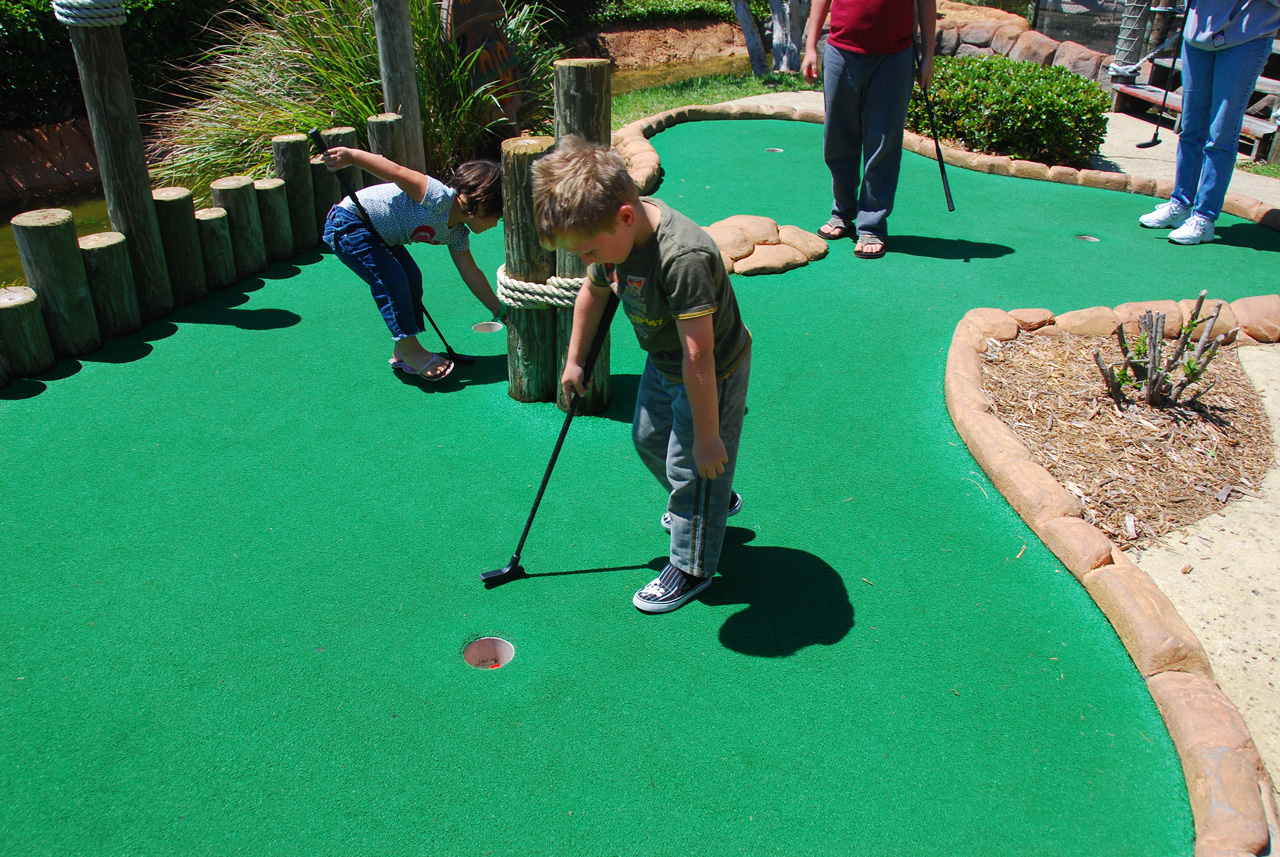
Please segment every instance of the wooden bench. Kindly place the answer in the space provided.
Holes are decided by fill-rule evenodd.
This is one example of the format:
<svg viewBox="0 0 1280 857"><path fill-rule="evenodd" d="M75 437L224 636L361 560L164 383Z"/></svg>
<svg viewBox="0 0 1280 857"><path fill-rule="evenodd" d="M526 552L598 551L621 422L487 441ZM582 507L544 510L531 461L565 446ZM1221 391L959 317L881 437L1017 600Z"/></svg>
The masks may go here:
<svg viewBox="0 0 1280 857"><path fill-rule="evenodd" d="M1161 86L1113 82L1113 112L1123 112L1126 105L1125 99L1133 99L1159 105L1165 100L1165 89ZM1250 148L1250 157L1257 161L1259 149L1264 141L1274 135L1278 129L1277 123L1263 118L1245 115L1241 133L1242 142ZM1182 96L1175 92L1168 92L1165 109L1176 115L1175 134L1181 129ZM1275 84L1280 92L1280 83L1267 80L1268 84ZM1264 88L1255 91L1271 91ZM1259 85L1265 80L1260 78Z"/></svg>

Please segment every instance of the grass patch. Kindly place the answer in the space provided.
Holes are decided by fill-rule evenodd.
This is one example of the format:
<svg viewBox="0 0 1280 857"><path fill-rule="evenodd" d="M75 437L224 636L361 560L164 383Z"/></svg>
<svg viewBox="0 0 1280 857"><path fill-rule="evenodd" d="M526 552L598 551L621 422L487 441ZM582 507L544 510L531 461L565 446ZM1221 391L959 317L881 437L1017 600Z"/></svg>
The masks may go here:
<svg viewBox="0 0 1280 857"><path fill-rule="evenodd" d="M1241 162L1237 164L1237 169L1253 174L1271 178L1276 178L1280 179L1280 164L1273 164L1258 162Z"/></svg>
<svg viewBox="0 0 1280 857"><path fill-rule="evenodd" d="M821 81L810 83L795 74L771 74L759 79L748 73L743 75L717 74L691 78L619 94L612 99L612 123L614 130L633 121L676 107L699 104L714 104L739 98L768 93L814 90L821 91Z"/></svg>

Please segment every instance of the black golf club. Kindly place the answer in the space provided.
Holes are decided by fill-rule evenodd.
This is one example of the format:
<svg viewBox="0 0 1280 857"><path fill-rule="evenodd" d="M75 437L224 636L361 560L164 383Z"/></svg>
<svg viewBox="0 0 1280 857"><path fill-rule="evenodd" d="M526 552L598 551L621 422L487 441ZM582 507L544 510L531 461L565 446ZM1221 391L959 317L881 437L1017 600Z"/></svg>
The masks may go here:
<svg viewBox="0 0 1280 857"><path fill-rule="evenodd" d="M1155 122L1155 127L1152 139L1138 143L1135 147L1141 149L1151 148L1162 142L1159 138L1160 122L1164 115L1165 108L1169 97L1172 81L1177 65L1176 52L1165 79L1163 95ZM1183 33L1181 28L1172 43L1176 46L1180 40ZM1151 11L1169 11L1173 7L1158 9L1154 9ZM1182 26L1185 28L1185 17ZM1166 47L1167 42L1160 47Z"/></svg>
<svg viewBox="0 0 1280 857"><path fill-rule="evenodd" d="M948 210L953 213L955 209L945 170L944 158L938 138L933 103L926 88L922 84L921 89L924 100L932 134L935 145L936 158L939 168ZM918 49L915 54L917 70L917 77L920 66L920 57Z"/></svg>
<svg viewBox="0 0 1280 857"><path fill-rule="evenodd" d="M429 322L444 346L451 362L463 364L472 364L476 362L476 357L456 353L449 344L438 327L425 308L421 296L415 295L415 307L420 328L424 320ZM384 247L389 248L385 241L377 231L346 176L341 170L335 173L339 181L343 193L352 200L362 220L372 236ZM313 128L307 133L322 155L329 149L318 128Z"/></svg>
<svg viewBox="0 0 1280 857"><path fill-rule="evenodd" d="M521 553L542 498L581 397L575 392L571 399L566 416L516 549L507 565L501 568L481 573L481 580L489 584L504 578L513 579L525 573L520 561ZM588 382L618 305L618 297L611 292L584 364L584 377Z"/></svg>

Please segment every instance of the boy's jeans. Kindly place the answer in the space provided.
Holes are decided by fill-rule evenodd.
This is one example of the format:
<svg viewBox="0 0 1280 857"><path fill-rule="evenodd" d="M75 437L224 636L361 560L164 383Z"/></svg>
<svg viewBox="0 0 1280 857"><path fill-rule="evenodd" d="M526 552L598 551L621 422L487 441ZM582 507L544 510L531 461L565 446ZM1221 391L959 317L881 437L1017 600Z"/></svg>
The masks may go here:
<svg viewBox="0 0 1280 857"><path fill-rule="evenodd" d="M423 279L420 271L405 246L387 247L372 236L359 216L340 206L334 206L327 219L323 238L338 258L370 286L371 293L393 337L399 340L422 332L417 320L416 304L423 294Z"/></svg>
<svg viewBox="0 0 1280 857"><path fill-rule="evenodd" d="M694 438L692 412L684 383L666 379L648 360L640 380L633 426L633 439L640 458L669 493L668 508L672 516L670 562L689 575L705 578L713 577L718 567L732 494L732 485L748 389L751 356L749 352L735 371L717 385L721 439L729 457L723 474L710 481L699 476L693 454Z"/></svg>
<svg viewBox="0 0 1280 857"><path fill-rule="evenodd" d="M1194 212L1216 221L1221 212L1235 165L1244 113L1256 81L1270 54L1272 41L1269 36L1219 51L1206 51L1184 42L1182 54L1183 86L1182 127L1177 148L1175 183L1171 198L1182 205L1194 207Z"/></svg>

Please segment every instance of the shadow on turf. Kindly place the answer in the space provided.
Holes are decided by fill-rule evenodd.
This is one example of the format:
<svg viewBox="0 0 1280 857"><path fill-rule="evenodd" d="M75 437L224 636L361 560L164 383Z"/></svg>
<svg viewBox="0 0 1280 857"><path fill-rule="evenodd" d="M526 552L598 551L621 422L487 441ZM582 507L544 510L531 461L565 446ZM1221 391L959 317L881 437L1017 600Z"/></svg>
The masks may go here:
<svg viewBox="0 0 1280 857"><path fill-rule="evenodd" d="M424 392L445 392L454 391L470 386L498 383L506 383L508 379L508 368L506 355L475 356L473 364L457 363L451 373L445 379L433 381L399 371L395 372L397 378L403 385L416 387Z"/></svg>
<svg viewBox="0 0 1280 857"><path fill-rule="evenodd" d="M892 253L899 254L949 260L962 260L999 258L1013 253L1014 248L1001 244L969 241L962 239L949 239L930 236L898 235L890 238Z"/></svg>

